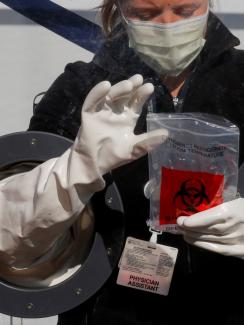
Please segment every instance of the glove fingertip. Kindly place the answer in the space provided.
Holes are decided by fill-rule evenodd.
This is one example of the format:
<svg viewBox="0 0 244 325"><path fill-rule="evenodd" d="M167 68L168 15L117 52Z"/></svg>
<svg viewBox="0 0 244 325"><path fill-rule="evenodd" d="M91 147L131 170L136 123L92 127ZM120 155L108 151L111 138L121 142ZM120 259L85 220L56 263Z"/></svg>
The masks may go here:
<svg viewBox="0 0 244 325"><path fill-rule="evenodd" d="M185 226L185 221L187 218L188 217L181 216L177 218L177 225L181 227L184 226Z"/></svg>
<svg viewBox="0 0 244 325"><path fill-rule="evenodd" d="M149 148L148 146L148 151L150 151L154 149L158 146L164 143L166 140L168 136L168 131L163 129L158 129L160 130L155 130L148 133L147 134L147 141Z"/></svg>
<svg viewBox="0 0 244 325"><path fill-rule="evenodd" d="M154 85L151 83L146 83L145 85L144 83L144 87L147 91L149 95L150 94L154 92Z"/></svg>
<svg viewBox="0 0 244 325"><path fill-rule="evenodd" d="M102 81L92 88L88 94L84 102L82 111L91 111L104 99L109 92L111 88L111 83L108 81Z"/></svg>
<svg viewBox="0 0 244 325"><path fill-rule="evenodd" d="M105 80L106 81L103 81L99 84L104 91L109 91L111 87L111 83L109 81Z"/></svg>
<svg viewBox="0 0 244 325"><path fill-rule="evenodd" d="M130 78L128 79L134 84L132 85L136 88L142 85L143 83L143 76L140 74L136 74L134 75Z"/></svg>

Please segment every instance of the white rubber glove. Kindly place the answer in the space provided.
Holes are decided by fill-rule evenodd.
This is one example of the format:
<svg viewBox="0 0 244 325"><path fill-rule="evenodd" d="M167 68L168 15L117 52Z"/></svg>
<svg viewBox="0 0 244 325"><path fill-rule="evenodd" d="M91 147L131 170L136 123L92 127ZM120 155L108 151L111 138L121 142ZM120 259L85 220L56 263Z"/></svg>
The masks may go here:
<svg viewBox="0 0 244 325"><path fill-rule="evenodd" d="M25 267L42 262L57 254L57 248L55 244L77 219L94 192L101 190L104 186L102 175L114 168L140 157L165 139L167 132L163 130L141 135L134 135L133 131L141 109L143 105L153 91L153 86L149 84L142 85L144 80L140 75L136 75L130 79L112 86L106 81L102 82L93 88L86 98L82 110L82 125L73 146L60 157L48 161L27 173L16 175L4 180L0 184L0 260L7 265L19 268Z"/></svg>
<svg viewBox="0 0 244 325"><path fill-rule="evenodd" d="M244 198L240 198L229 202L224 203L220 205L202 212L193 215L189 217L180 217L176 220L180 231L183 235L185 240L189 243L199 247L205 249L228 256L233 256L244 259Z"/></svg>
<svg viewBox="0 0 244 325"><path fill-rule="evenodd" d="M89 174L89 183L92 178L97 179L111 170L121 165L125 164L142 156L164 141L167 135L167 130L157 130L140 135L135 135L134 130L138 117L145 102L152 93L154 89L151 83L143 85L143 79L141 75L136 75L128 80L123 81L111 87L110 83L106 81L102 82L92 89L86 99L82 109L82 124L77 138L75 151L80 156L84 157L83 161L89 168L93 175ZM91 166L95 167L92 170Z"/></svg>

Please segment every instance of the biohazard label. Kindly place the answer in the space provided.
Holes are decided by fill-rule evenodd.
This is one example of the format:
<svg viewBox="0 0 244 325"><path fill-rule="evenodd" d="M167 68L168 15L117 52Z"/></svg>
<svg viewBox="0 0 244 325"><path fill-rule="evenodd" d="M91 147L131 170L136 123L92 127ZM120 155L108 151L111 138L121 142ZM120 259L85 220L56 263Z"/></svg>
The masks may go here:
<svg viewBox="0 0 244 325"><path fill-rule="evenodd" d="M162 176L160 198L160 225L176 225L176 219L180 216L189 216L198 212L200 212L223 203L224 176L222 175L203 172L197 172L178 170L170 169L163 167L162 170Z"/></svg>
<svg viewBox="0 0 244 325"><path fill-rule="evenodd" d="M150 292L163 295L168 295L178 251L176 248L166 246L152 243L130 237L128 237L120 263L120 269L117 281L117 284L129 287L136 289Z"/></svg>

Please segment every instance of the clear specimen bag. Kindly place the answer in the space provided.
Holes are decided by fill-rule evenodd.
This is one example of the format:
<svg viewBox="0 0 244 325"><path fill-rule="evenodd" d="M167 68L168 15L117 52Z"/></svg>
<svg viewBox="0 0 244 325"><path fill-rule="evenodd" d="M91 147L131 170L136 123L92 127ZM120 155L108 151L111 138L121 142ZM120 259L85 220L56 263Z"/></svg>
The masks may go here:
<svg viewBox="0 0 244 325"><path fill-rule="evenodd" d="M161 128L167 129L169 133L167 140L149 154L149 173L150 179L147 189L146 195L150 200L150 216L147 224L155 230L177 233L176 219L180 216L188 216L210 208L235 198L237 194L239 147L239 129L228 120L219 116L208 114L192 113L172 114L158 113L160 114L150 113L147 118L147 126L149 131Z"/></svg>

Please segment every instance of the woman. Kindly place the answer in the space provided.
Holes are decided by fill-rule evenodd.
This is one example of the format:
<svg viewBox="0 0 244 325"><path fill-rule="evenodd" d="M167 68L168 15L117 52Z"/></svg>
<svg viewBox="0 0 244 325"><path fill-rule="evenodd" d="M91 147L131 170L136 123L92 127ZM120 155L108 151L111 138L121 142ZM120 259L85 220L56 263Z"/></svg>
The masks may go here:
<svg viewBox="0 0 244 325"><path fill-rule="evenodd" d="M240 127L241 134L240 163L244 161L244 152L242 148L244 125L243 105L244 101L244 56L242 52L235 49L239 42L209 9L209 0L131 0L125 1L106 0L102 9L103 26L109 37L91 63L78 62L67 65L65 71L53 84L37 107L30 124L30 130L41 130L60 134L75 139L80 123L80 108L89 90L100 81L107 80L114 84L130 78L134 74L141 74L145 81L151 82L155 88L152 98L141 115L135 128L136 135L146 130L146 110L157 112L197 112L217 114L225 117ZM178 224L185 236L163 234L158 242L180 249L168 298L115 285L117 273L111 279L88 308L81 307L60 316L58 324L175 324L180 322L190 324L244 324L244 312L241 298L243 293L244 257L243 199L237 199L204 212L199 216L178 219ZM121 167L113 171L112 175L119 188L124 203L127 223L126 234L141 239L149 239L149 233L146 223L149 211L148 203L142 190L148 179L147 158L142 158L125 167Z"/></svg>

